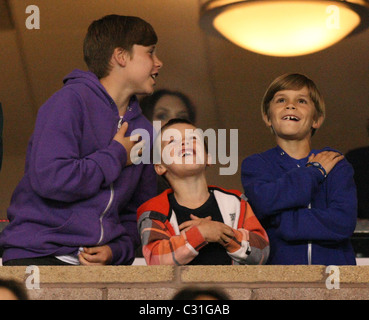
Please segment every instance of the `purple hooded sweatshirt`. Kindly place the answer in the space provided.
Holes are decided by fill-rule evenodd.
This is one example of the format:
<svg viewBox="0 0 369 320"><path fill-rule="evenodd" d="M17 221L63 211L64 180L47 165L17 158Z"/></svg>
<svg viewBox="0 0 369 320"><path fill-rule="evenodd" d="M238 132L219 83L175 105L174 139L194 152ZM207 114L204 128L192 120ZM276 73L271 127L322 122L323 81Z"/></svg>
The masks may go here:
<svg viewBox="0 0 369 320"><path fill-rule="evenodd" d="M34 131L27 150L25 170L24 176L14 191L8 211L9 224L0 235L0 245L4 248L3 261L14 259L77 254L79 247L109 245L113 253L112 264L130 264L134 261L135 249L140 243L137 227L136 211L141 204L156 195L156 174L151 163L126 166L127 153L124 147L113 139L121 122L116 104L99 81L95 74L79 70L75 70L64 79L64 87L53 95L39 110ZM152 138L153 128L151 124L142 114L136 96L132 98L123 119L128 123L127 136L135 129L141 128L147 130ZM152 139L146 142L146 148L152 145Z"/></svg>

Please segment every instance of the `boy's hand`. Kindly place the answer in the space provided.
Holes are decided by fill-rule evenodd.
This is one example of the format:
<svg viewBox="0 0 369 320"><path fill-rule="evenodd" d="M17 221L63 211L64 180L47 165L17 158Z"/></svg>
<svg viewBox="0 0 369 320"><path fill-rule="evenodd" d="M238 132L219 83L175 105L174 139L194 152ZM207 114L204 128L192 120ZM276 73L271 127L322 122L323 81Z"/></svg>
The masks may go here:
<svg viewBox="0 0 369 320"><path fill-rule="evenodd" d="M184 222L179 227L180 230L187 230L192 226L196 225L202 235L207 242L217 242L224 246L228 244L234 236L232 228L228 226L223 223L216 221L212 221L210 216L205 218L199 218L191 214L191 220Z"/></svg>
<svg viewBox="0 0 369 320"><path fill-rule="evenodd" d="M113 139L122 144L125 149L126 149L127 155L127 161L126 166L128 166L135 162L138 159L131 159L131 154L132 148L136 153L134 154L142 155L142 150L144 146L144 141L138 141L140 136L139 134L135 135L131 137L131 136L126 137L125 135L127 131L128 127L128 123L124 122L121 127L116 134ZM136 148L141 149L141 150L137 152Z"/></svg>
<svg viewBox="0 0 369 320"><path fill-rule="evenodd" d="M341 161L344 157L343 155L337 152L331 151L324 151L322 152L317 154L317 155L313 154L309 157L308 162L319 162L326 171L327 176L329 173L339 161Z"/></svg>
<svg viewBox="0 0 369 320"><path fill-rule="evenodd" d="M82 266L83 265L107 265L111 263L113 256L111 249L108 245L103 245L105 246L89 247L85 247L82 249L84 250L79 253L79 260Z"/></svg>
<svg viewBox="0 0 369 320"><path fill-rule="evenodd" d="M205 220L212 220L212 218L213 217L209 216L205 218L200 218L191 214L190 216L192 220L189 220L184 222L180 225L179 226L180 231L188 231L191 227L196 226L200 224L202 219Z"/></svg>

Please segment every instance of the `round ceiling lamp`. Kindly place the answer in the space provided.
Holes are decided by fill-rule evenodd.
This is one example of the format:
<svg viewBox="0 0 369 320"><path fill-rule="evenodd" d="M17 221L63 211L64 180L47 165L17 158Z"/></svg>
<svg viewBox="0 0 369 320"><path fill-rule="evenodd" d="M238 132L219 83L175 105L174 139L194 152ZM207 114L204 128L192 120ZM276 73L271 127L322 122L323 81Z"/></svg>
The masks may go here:
<svg viewBox="0 0 369 320"><path fill-rule="evenodd" d="M200 24L203 29L213 34L221 35L235 44L245 49L265 55L285 57L305 55L325 49L340 41L349 35L360 32L369 26L369 0L350 0L346 1L334 0L211 0L202 5L200 15Z"/></svg>

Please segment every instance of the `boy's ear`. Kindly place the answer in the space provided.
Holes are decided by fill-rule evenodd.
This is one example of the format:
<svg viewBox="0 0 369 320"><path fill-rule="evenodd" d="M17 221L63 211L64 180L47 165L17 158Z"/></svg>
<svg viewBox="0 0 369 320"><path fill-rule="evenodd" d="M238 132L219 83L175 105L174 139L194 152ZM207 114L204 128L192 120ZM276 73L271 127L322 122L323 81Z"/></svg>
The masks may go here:
<svg viewBox="0 0 369 320"><path fill-rule="evenodd" d="M263 120L267 127L272 127L272 124L269 117L266 113L263 113Z"/></svg>
<svg viewBox="0 0 369 320"><path fill-rule="evenodd" d="M266 125L270 130L272 134L275 134L274 129L272 125L272 123L269 116L267 115L269 114L263 113L262 118L263 116L263 120Z"/></svg>
<svg viewBox="0 0 369 320"><path fill-rule="evenodd" d="M157 174L161 176L167 172L167 169L161 164L154 164L154 168Z"/></svg>
<svg viewBox="0 0 369 320"><path fill-rule="evenodd" d="M124 67L126 66L127 60L129 56L129 53L125 50L123 48L119 48L119 47L114 49L112 57L113 61L119 65L119 66Z"/></svg>
<svg viewBox="0 0 369 320"><path fill-rule="evenodd" d="M316 119L314 119L312 126L313 129L319 129L322 124L323 124L324 120L324 116L321 116Z"/></svg>

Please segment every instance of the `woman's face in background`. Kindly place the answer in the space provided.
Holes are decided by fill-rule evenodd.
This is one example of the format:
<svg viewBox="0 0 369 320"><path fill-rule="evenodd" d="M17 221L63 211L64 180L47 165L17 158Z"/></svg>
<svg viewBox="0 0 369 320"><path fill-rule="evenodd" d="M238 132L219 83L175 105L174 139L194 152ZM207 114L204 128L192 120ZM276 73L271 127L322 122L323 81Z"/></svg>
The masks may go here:
<svg viewBox="0 0 369 320"><path fill-rule="evenodd" d="M189 114L186 106L182 100L176 96L170 95L163 95L157 102L154 108L153 113L153 121L161 121L161 127L165 124L171 119L176 118L180 118L189 120Z"/></svg>

